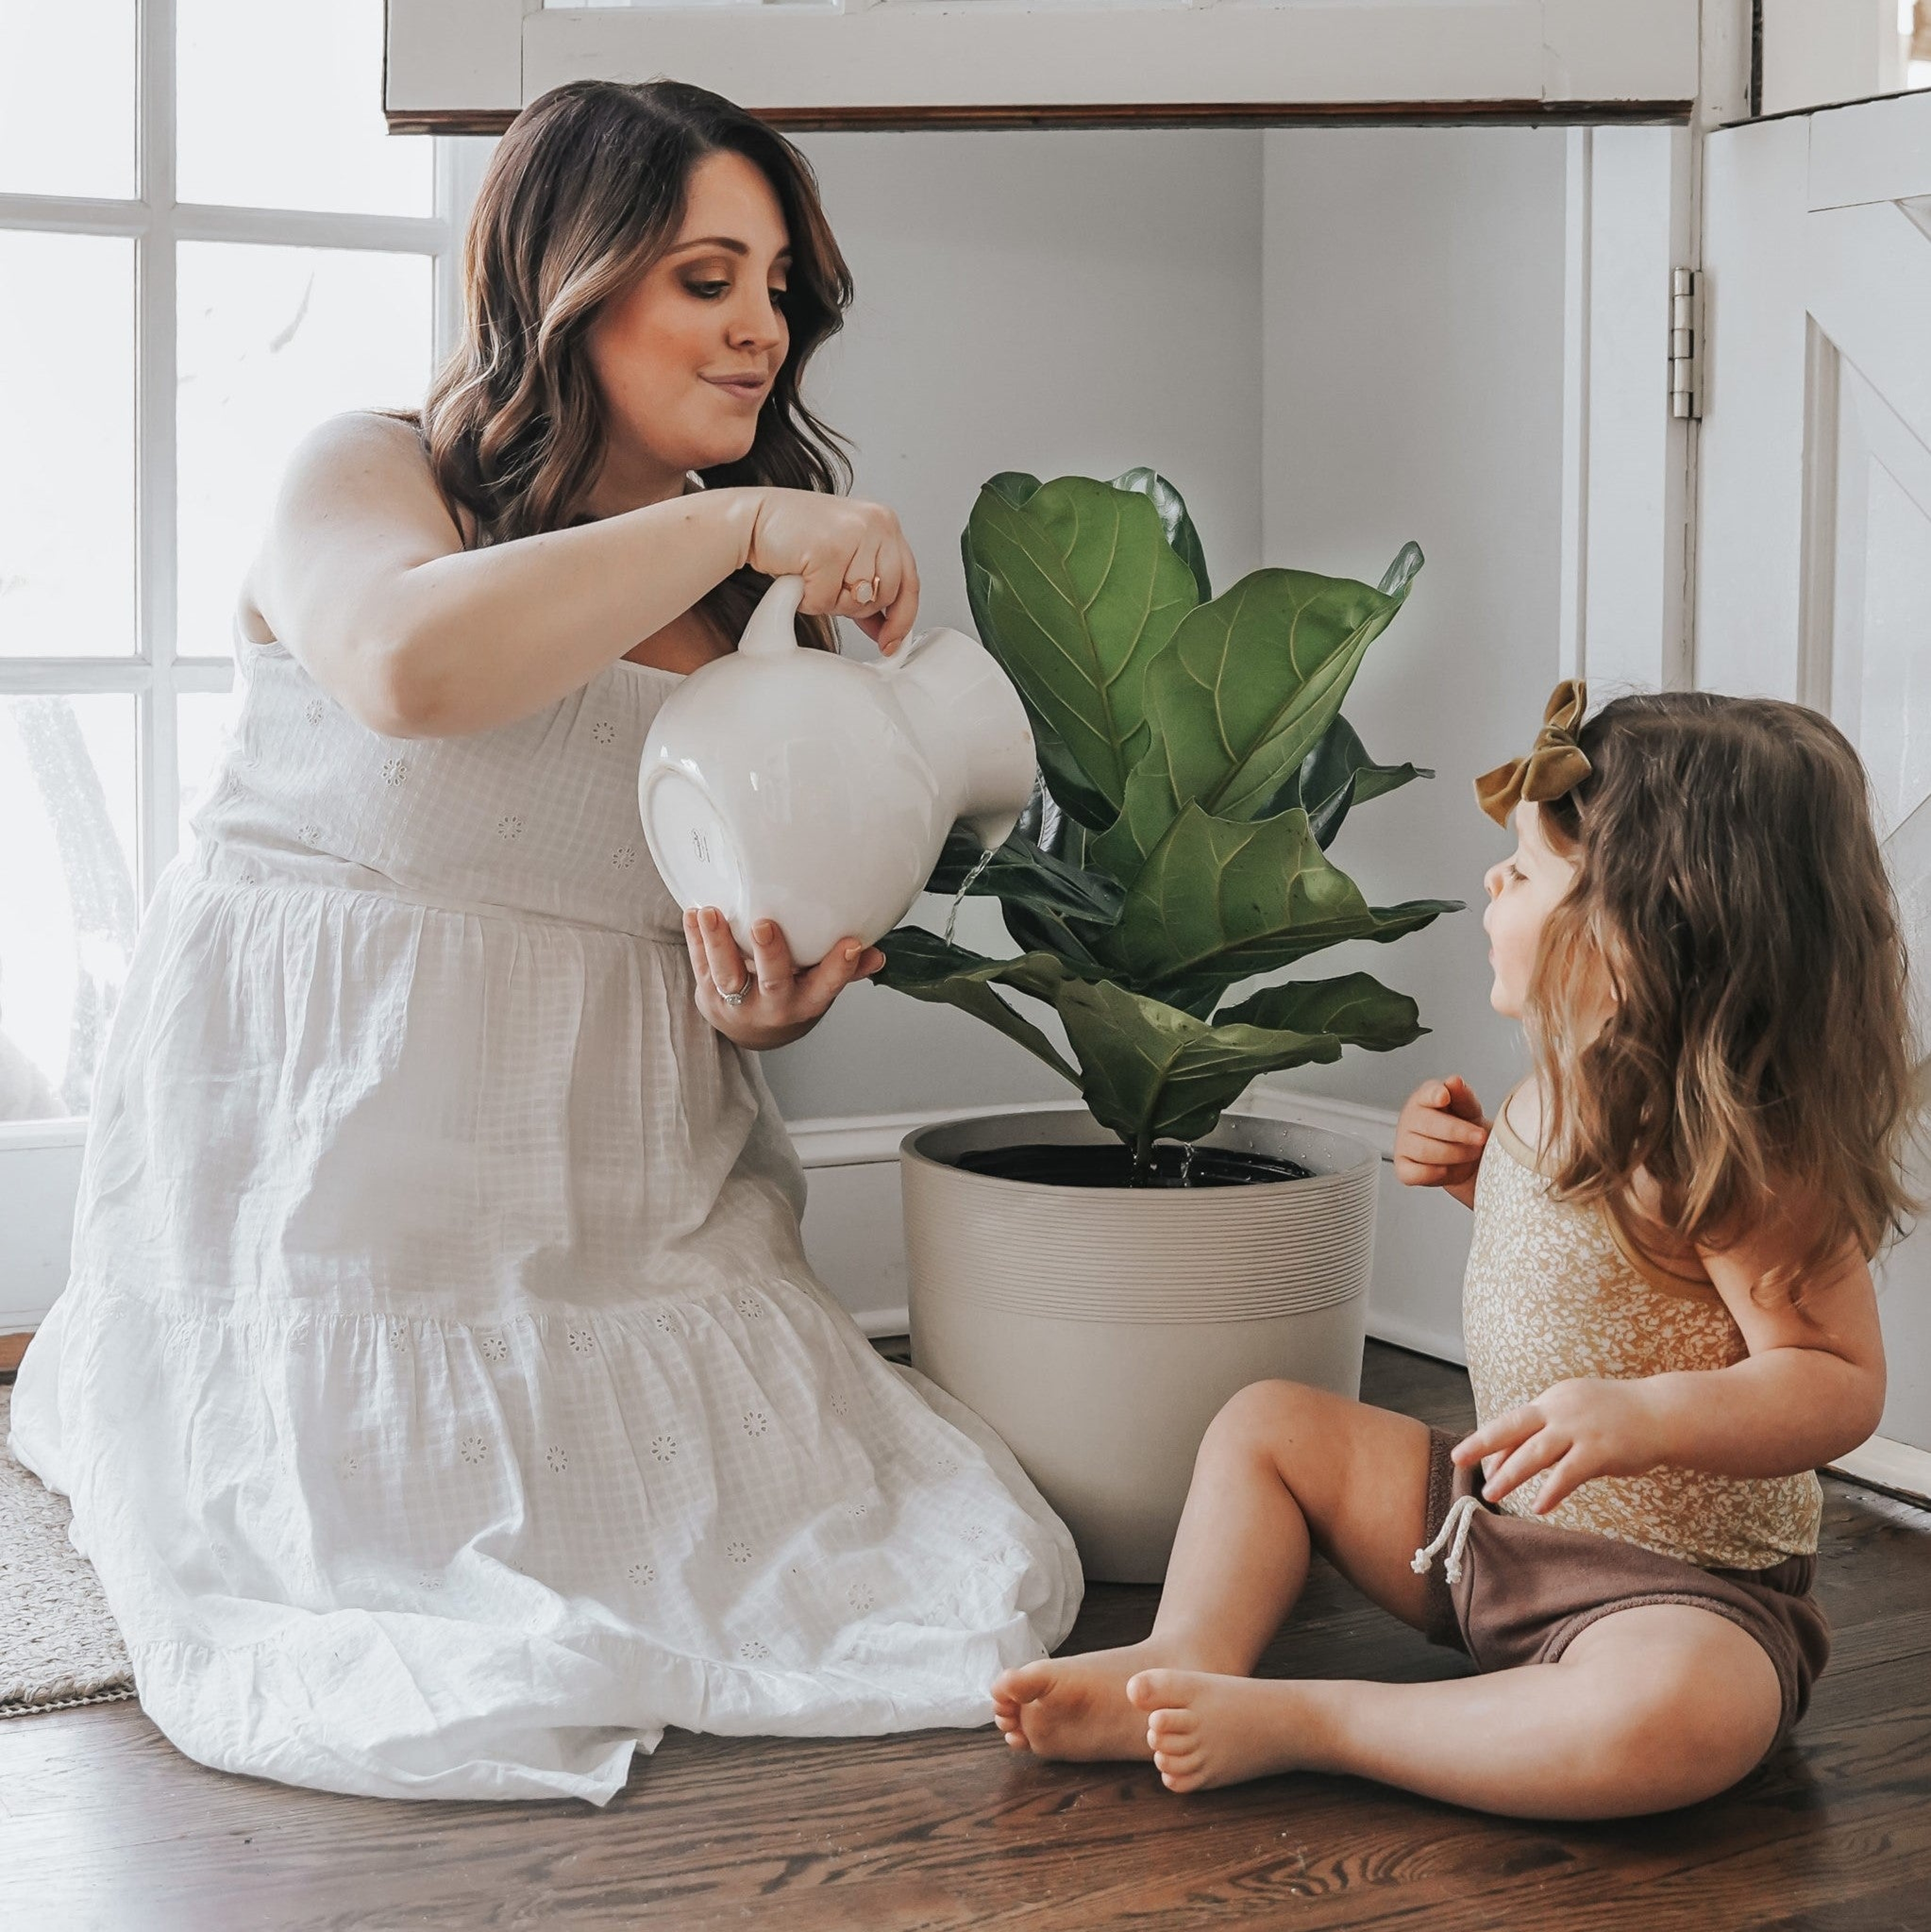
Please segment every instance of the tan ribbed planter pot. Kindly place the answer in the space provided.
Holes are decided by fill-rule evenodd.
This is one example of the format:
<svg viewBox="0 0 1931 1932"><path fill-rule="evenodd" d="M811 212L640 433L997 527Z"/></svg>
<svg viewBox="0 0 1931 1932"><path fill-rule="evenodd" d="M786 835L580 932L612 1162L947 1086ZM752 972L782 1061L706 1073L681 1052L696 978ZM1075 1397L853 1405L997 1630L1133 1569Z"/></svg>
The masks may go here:
<svg viewBox="0 0 1931 1932"><path fill-rule="evenodd" d="M1082 1107L1045 1112L987 1116L916 1130L901 1147L913 1364L994 1427L1072 1532L1090 1580L1145 1582L1162 1577L1201 1435L1223 1402L1249 1382L1280 1377L1358 1396L1372 1257L1378 1156L1360 1143L1310 1127L1249 1117L1225 1117L1207 1143L1283 1156L1315 1171L1305 1180L1193 1190L1087 1189L1020 1182L967 1172L953 1164L963 1153L1025 1142L1099 1143L1111 1138Z"/></svg>

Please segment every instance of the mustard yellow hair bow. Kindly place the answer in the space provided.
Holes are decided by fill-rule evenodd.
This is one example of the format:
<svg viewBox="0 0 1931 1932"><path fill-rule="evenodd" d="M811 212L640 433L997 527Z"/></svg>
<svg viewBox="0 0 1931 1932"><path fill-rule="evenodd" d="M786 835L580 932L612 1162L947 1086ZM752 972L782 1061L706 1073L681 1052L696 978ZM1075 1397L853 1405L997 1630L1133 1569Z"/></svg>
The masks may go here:
<svg viewBox="0 0 1931 1932"><path fill-rule="evenodd" d="M1587 707L1587 684L1581 680L1564 680L1556 686L1546 706L1543 725L1528 755L1497 767L1474 782L1480 808L1499 825L1506 825L1510 812L1522 800L1540 803L1564 795L1588 775L1593 768L1576 737Z"/></svg>

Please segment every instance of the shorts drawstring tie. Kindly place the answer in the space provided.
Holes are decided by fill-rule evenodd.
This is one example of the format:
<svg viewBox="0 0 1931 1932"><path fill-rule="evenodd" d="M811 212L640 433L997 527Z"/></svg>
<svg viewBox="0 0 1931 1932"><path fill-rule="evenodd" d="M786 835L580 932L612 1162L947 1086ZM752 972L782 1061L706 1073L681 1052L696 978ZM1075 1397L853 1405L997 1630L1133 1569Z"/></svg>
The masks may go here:
<svg viewBox="0 0 1931 1932"><path fill-rule="evenodd" d="M1426 1575L1435 1555L1446 1550L1443 1574L1450 1586L1459 1582L1462 1570L1462 1560L1471 1523L1482 1507L1480 1498L1471 1492L1457 1498L1450 1504L1436 1535L1425 1547L1417 1550L1410 1567L1417 1574Z"/></svg>

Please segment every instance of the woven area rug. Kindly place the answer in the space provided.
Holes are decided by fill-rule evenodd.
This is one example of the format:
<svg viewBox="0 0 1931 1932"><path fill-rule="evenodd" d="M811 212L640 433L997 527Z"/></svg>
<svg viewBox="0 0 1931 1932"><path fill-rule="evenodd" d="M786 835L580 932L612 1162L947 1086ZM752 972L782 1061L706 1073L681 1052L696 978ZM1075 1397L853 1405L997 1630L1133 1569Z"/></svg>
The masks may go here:
<svg viewBox="0 0 1931 1932"><path fill-rule="evenodd" d="M136 1695L128 1658L91 1565L67 1541L70 1506L4 1451L13 1389L0 1384L0 1719L83 1704L124 1700Z"/></svg>

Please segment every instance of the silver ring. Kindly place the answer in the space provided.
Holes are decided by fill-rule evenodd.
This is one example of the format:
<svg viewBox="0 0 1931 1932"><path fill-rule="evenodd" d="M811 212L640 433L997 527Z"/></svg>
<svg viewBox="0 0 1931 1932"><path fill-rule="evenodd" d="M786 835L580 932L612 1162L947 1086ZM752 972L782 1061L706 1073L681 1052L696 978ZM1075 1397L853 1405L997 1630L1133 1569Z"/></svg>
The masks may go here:
<svg viewBox="0 0 1931 1932"><path fill-rule="evenodd" d="M748 973L745 982L734 992L727 992L721 988L717 989L720 997L725 1004L734 1008L740 1006L747 998L754 982L755 974Z"/></svg>

